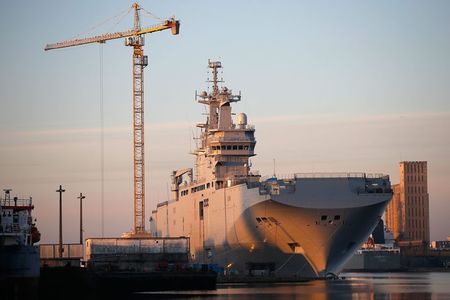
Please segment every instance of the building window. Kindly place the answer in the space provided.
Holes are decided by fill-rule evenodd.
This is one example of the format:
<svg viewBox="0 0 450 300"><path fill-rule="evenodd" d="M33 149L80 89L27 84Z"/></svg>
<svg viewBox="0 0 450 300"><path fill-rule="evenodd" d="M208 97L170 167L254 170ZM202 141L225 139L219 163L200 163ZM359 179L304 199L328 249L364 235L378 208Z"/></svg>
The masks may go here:
<svg viewBox="0 0 450 300"><path fill-rule="evenodd" d="M243 150L243 145L239 145L239 150Z"/></svg>
<svg viewBox="0 0 450 300"><path fill-rule="evenodd" d="M322 215L321 217L321 221L323 221L327 220L327 216L326 215Z"/></svg>
<svg viewBox="0 0 450 300"><path fill-rule="evenodd" d="M232 150L231 145L228 145L227 148L227 150Z"/></svg>
<svg viewBox="0 0 450 300"><path fill-rule="evenodd" d="M335 215L334 218L334 220L337 220L335 221L340 220L340 215Z"/></svg>
<svg viewBox="0 0 450 300"><path fill-rule="evenodd" d="M199 203L199 216L200 220L203 220L204 216L204 203L205 202L201 201Z"/></svg>
<svg viewBox="0 0 450 300"><path fill-rule="evenodd" d="M238 150L238 149L237 145L233 145L232 148L233 146L233 150Z"/></svg>

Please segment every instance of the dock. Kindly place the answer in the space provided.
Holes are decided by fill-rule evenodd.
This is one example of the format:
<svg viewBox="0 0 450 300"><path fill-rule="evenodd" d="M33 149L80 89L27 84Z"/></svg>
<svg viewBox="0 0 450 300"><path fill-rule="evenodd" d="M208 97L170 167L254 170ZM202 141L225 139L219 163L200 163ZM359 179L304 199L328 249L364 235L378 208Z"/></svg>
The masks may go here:
<svg viewBox="0 0 450 300"><path fill-rule="evenodd" d="M60 296L70 291L77 295L94 294L103 296L107 295L128 294L151 291L188 290L211 290L216 288L217 273L207 268L194 268L190 261L189 237L178 237L160 238L146 237L144 238L95 238L86 240L86 259L84 263L78 258L78 265L73 264L76 259L71 257L68 249L64 258L43 258L41 262L41 272L40 295L45 297ZM44 248L48 250L48 254L59 252L46 244ZM77 248L73 247L73 254L78 256Z"/></svg>

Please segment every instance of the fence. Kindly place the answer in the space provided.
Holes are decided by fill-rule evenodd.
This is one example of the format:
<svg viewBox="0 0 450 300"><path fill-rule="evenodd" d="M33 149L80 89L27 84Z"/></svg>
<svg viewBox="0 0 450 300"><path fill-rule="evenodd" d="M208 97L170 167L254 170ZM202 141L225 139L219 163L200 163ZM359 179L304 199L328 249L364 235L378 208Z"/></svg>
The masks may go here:
<svg viewBox="0 0 450 300"><path fill-rule="evenodd" d="M62 254L62 258L71 259L81 259L83 256L83 244L63 244L62 247L63 252ZM55 259L60 258L59 253L59 244L39 244L40 252L40 259Z"/></svg>

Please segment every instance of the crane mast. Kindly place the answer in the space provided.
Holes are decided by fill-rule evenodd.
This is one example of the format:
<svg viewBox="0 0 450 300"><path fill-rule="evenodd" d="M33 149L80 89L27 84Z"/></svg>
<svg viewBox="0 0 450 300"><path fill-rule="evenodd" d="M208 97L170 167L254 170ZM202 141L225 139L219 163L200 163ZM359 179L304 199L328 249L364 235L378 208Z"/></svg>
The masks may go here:
<svg viewBox="0 0 450 300"><path fill-rule="evenodd" d="M140 23L140 7L138 3L134 3L132 7L134 10L134 29L123 32L110 33L87 38L70 40L52 44L46 44L45 51L49 50L69 47L92 43L103 43L109 40L125 37L125 45L133 48L132 59L133 92L132 96L133 104L133 149L134 153L133 157L134 175L134 216L132 236L142 236L147 235L145 228L145 178L144 133L144 75L143 70L148 64L148 57L144 55L143 48L145 43L144 34L170 29L173 35L179 34L179 21L172 18L168 19L157 25L142 29Z"/></svg>
<svg viewBox="0 0 450 300"><path fill-rule="evenodd" d="M143 54L144 37L140 35L127 38L126 45L133 47L133 124L134 156L134 217L133 234L138 235L145 234L145 175L144 142L144 91L143 70L148 64L148 57ZM134 21L134 27L135 31L140 32L139 7L136 2L133 6L135 10Z"/></svg>

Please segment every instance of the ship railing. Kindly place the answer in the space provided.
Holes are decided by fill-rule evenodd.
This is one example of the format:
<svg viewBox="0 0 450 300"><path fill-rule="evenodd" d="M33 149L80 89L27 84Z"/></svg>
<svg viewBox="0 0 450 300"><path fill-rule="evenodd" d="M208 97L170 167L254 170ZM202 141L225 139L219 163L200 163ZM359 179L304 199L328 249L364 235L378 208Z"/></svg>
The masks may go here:
<svg viewBox="0 0 450 300"><path fill-rule="evenodd" d="M353 172L332 172L328 173L296 173L294 174L295 178L363 178L374 179L383 178L387 177L387 175L379 173L373 173Z"/></svg>
<svg viewBox="0 0 450 300"><path fill-rule="evenodd" d="M20 199L16 197L15 197L11 199L4 198L0 198L0 204L1 206L18 207L32 207L32 200L31 196L29 199Z"/></svg>
<svg viewBox="0 0 450 300"><path fill-rule="evenodd" d="M358 195L363 194L375 194L392 193L392 189L388 186L382 186L375 184L377 185L367 185L364 187L358 188L357 187L356 192Z"/></svg>
<svg viewBox="0 0 450 300"><path fill-rule="evenodd" d="M369 253L380 254L388 254L386 253L393 254L400 254L400 248L376 248L374 249L358 249L356 252L356 253L361 254L365 252Z"/></svg>
<svg viewBox="0 0 450 300"><path fill-rule="evenodd" d="M255 141L248 138L234 137L228 137L226 138L211 138L207 140L210 142L253 142Z"/></svg>
<svg viewBox="0 0 450 300"><path fill-rule="evenodd" d="M276 174L275 178L283 180L301 179L324 178L353 178L376 179L389 179L388 175L383 174L379 173L373 173L351 172L320 172L316 173L304 173L282 174ZM272 176L266 176L261 179L263 181L274 177Z"/></svg>
<svg viewBox="0 0 450 300"><path fill-rule="evenodd" d="M23 235L21 234L29 235L30 231L30 229L23 229L17 224L7 224L3 226L0 226L0 233L15 235Z"/></svg>
<svg viewBox="0 0 450 300"><path fill-rule="evenodd" d="M234 129L246 130L250 130L255 131L255 125L252 124L242 125L233 124L232 127Z"/></svg>

